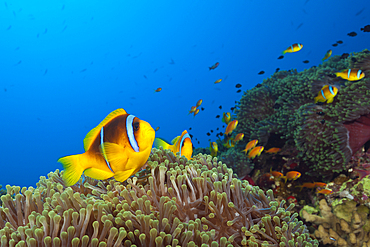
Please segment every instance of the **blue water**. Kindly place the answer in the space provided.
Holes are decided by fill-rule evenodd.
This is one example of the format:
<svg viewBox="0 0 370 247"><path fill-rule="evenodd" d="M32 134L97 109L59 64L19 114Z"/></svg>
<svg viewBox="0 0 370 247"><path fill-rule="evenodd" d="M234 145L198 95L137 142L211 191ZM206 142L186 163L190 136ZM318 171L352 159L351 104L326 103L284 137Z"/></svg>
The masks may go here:
<svg viewBox="0 0 370 247"><path fill-rule="evenodd" d="M157 136L170 140L186 129L192 134L194 147L209 147L209 138L214 142L217 127L221 128L222 121L214 117L230 110L241 97L234 85L241 83L243 91L253 87L275 72L276 68L286 70L294 68L300 71L320 63L327 50L332 49L334 55L360 51L369 47L370 35L359 30L370 23L370 2L366 0L352 2L343 0L309 1L259 1L255 0L235 1L197 1L82 1L61 0L57 1L8 1L0 2L0 122L1 136L0 147L1 161L0 184L7 185L34 186L41 176L63 166L55 161L60 157L83 152L83 139L88 131L92 129L112 111L122 107L129 113L149 122L153 128L160 127ZM277 59L285 49L294 43L301 43L305 46L300 52L285 55L284 60ZM196 116L188 115L188 111L199 99L203 99L204 110ZM207 68L217 62L221 63L214 71ZM357 33L357 37L351 37L346 34L353 31ZM339 40L345 42L335 47L331 46ZM213 84L219 78L224 79L220 84ZM260 70L266 71L264 75L257 75ZM163 88L161 92L153 93L159 87ZM211 137L205 134L214 129Z"/></svg>

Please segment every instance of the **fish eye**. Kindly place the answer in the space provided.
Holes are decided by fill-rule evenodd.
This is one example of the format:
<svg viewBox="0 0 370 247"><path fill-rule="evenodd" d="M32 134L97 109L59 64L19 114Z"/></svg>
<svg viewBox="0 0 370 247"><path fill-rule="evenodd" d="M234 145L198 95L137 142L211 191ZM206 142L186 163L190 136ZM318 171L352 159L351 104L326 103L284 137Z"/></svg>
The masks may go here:
<svg viewBox="0 0 370 247"><path fill-rule="evenodd" d="M138 131L140 126L140 123L138 122L134 122L133 125L133 129L134 131Z"/></svg>

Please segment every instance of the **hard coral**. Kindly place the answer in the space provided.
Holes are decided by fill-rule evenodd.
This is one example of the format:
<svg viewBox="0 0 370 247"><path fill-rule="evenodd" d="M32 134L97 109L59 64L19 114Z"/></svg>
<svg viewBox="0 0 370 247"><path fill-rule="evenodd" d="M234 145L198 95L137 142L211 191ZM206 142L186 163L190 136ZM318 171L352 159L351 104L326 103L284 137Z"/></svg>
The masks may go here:
<svg viewBox="0 0 370 247"><path fill-rule="evenodd" d="M313 175L331 176L332 172L339 172L347 168L350 157L370 139L370 54L368 50L346 57L335 56L317 67L312 67L299 73L295 70L285 71L279 71L254 88L245 92L238 105L237 116L239 123L236 131L246 134L241 145L237 146L238 152L249 140L256 139L266 148L275 147L284 147L290 150L295 149L298 153L298 158L304 166L298 168ZM333 85L340 89L333 103L314 103L314 99L324 85ZM349 68L359 68L365 72L366 77L361 80L351 82L335 77L334 73ZM255 164L258 169L266 164ZM290 158L288 154L284 158Z"/></svg>
<svg viewBox="0 0 370 247"><path fill-rule="evenodd" d="M87 179L85 183L80 182L74 187L65 187L59 171L50 174L48 179L42 178L37 188L23 188L7 186L7 194L1 197L4 206L0 208L1 246L151 246L318 246L317 241L310 238L304 225L291 210L294 205L284 208L284 202L279 204L275 201L272 191L267 191L267 195L257 187L250 186L247 182L233 177L233 171L220 162L210 156L199 154L190 161L183 157L175 156L172 152L154 149L147 164L148 174L134 177L123 184L114 180L102 181ZM15 200L10 196L15 194Z"/></svg>

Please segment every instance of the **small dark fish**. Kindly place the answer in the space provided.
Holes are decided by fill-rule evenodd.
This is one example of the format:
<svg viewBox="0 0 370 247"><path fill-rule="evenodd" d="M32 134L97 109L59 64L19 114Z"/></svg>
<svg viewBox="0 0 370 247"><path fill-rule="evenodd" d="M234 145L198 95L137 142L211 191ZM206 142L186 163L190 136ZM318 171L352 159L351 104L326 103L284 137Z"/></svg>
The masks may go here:
<svg viewBox="0 0 370 247"><path fill-rule="evenodd" d="M220 115L216 115L216 118L220 118Z"/></svg>
<svg viewBox="0 0 370 247"><path fill-rule="evenodd" d="M355 16L359 16L365 9L365 7L363 8L355 14L357 15Z"/></svg>
<svg viewBox="0 0 370 247"><path fill-rule="evenodd" d="M235 87L237 88L241 88L242 86L242 85L238 83L238 85L237 83Z"/></svg>
<svg viewBox="0 0 370 247"><path fill-rule="evenodd" d="M10 30L12 26L11 25L5 30Z"/></svg>
<svg viewBox="0 0 370 247"><path fill-rule="evenodd" d="M339 40L336 42L339 44L343 44L343 41Z"/></svg>
<svg viewBox="0 0 370 247"><path fill-rule="evenodd" d="M231 107L231 109L230 107L231 111L234 111L235 107Z"/></svg>
<svg viewBox="0 0 370 247"><path fill-rule="evenodd" d="M210 67L209 66L209 70L213 70L219 66L219 62L216 62L215 64Z"/></svg>
<svg viewBox="0 0 370 247"><path fill-rule="evenodd" d="M189 133L189 135L192 139L193 137L193 135Z"/></svg>
<svg viewBox="0 0 370 247"><path fill-rule="evenodd" d="M336 43L331 45L334 47L338 46L338 44Z"/></svg>
<svg viewBox="0 0 370 247"><path fill-rule="evenodd" d="M198 141L198 144L200 144L200 141Z"/></svg>
<svg viewBox="0 0 370 247"><path fill-rule="evenodd" d="M155 73L158 69L157 68L152 72Z"/></svg>
<svg viewBox="0 0 370 247"><path fill-rule="evenodd" d="M240 89L235 92L239 93L241 92L241 91Z"/></svg>
<svg viewBox="0 0 370 247"><path fill-rule="evenodd" d="M274 72L278 72L280 69L281 68L276 68L276 71Z"/></svg>
<svg viewBox="0 0 370 247"><path fill-rule="evenodd" d="M221 132L220 131L219 136L223 136L223 132Z"/></svg>
<svg viewBox="0 0 370 247"><path fill-rule="evenodd" d="M171 64L172 64L172 65L176 63L174 61L171 57L171 62L168 63Z"/></svg>
<svg viewBox="0 0 370 247"><path fill-rule="evenodd" d="M304 60L303 63L307 64L308 62L309 64L309 60Z"/></svg>
<svg viewBox="0 0 370 247"><path fill-rule="evenodd" d="M282 55L277 58L279 59L283 59L285 57Z"/></svg>
<svg viewBox="0 0 370 247"><path fill-rule="evenodd" d="M43 75L44 76L47 74L48 70L49 69L46 69Z"/></svg>
<svg viewBox="0 0 370 247"><path fill-rule="evenodd" d="M210 130L211 133L213 133L213 130Z"/></svg>
<svg viewBox="0 0 370 247"><path fill-rule="evenodd" d="M265 71L261 71L257 74L261 75L265 73Z"/></svg>
<svg viewBox="0 0 370 247"><path fill-rule="evenodd" d="M219 109L222 109L222 105L221 106L220 104Z"/></svg>
<svg viewBox="0 0 370 247"><path fill-rule="evenodd" d="M355 57L351 57L352 62L357 62L357 59Z"/></svg>
<svg viewBox="0 0 370 247"><path fill-rule="evenodd" d="M145 75L142 76L146 79L147 79L147 76Z"/></svg>
<svg viewBox="0 0 370 247"><path fill-rule="evenodd" d="M206 133L207 135L208 136L212 135L208 132Z"/></svg>
<svg viewBox="0 0 370 247"><path fill-rule="evenodd" d="M88 69L85 68L81 70L80 69L80 73L84 72Z"/></svg>
<svg viewBox="0 0 370 247"><path fill-rule="evenodd" d="M219 129L220 128L215 129L218 131Z"/></svg>
<svg viewBox="0 0 370 247"><path fill-rule="evenodd" d="M366 32L370 32L370 25L367 25L363 28L361 28L361 31Z"/></svg>
<svg viewBox="0 0 370 247"><path fill-rule="evenodd" d="M12 66L16 66L20 64L21 64L22 61L21 60L19 61L15 64Z"/></svg>
<svg viewBox="0 0 370 247"><path fill-rule="evenodd" d="M138 55L132 57L132 59L135 59L139 57L142 53L141 51Z"/></svg>
<svg viewBox="0 0 370 247"><path fill-rule="evenodd" d="M189 130L192 130L192 127L189 127Z"/></svg>
<svg viewBox="0 0 370 247"><path fill-rule="evenodd" d="M344 59L348 58L349 54L347 53L343 53L340 58L343 59Z"/></svg>
<svg viewBox="0 0 370 247"><path fill-rule="evenodd" d="M301 23L297 26L296 31L300 28L302 27L303 23Z"/></svg>
<svg viewBox="0 0 370 247"><path fill-rule="evenodd" d="M357 36L357 33L355 32L351 32L347 34L348 36L353 37Z"/></svg>
<svg viewBox="0 0 370 247"><path fill-rule="evenodd" d="M203 107L201 107L201 110L204 111L206 109Z"/></svg>

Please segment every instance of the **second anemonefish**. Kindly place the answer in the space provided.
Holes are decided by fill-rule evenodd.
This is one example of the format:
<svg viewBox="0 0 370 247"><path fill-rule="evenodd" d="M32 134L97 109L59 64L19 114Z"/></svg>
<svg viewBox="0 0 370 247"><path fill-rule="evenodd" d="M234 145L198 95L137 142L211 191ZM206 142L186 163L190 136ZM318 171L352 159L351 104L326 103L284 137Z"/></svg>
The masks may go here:
<svg viewBox="0 0 370 247"><path fill-rule="evenodd" d="M253 159L257 156L260 156L262 152L264 149L264 147L262 146L259 146L255 147L249 152L248 157L249 159Z"/></svg>
<svg viewBox="0 0 370 247"><path fill-rule="evenodd" d="M226 136L232 133L232 132L236 127L238 123L238 120L234 120L230 122L229 123L226 128L225 134Z"/></svg>
<svg viewBox="0 0 370 247"><path fill-rule="evenodd" d="M321 60L323 61L329 58L332 54L332 50L328 50L323 59Z"/></svg>
<svg viewBox="0 0 370 247"><path fill-rule="evenodd" d="M340 72L335 73L335 75L349 81L355 81L360 80L365 77L365 73L362 70L358 69L347 69Z"/></svg>
<svg viewBox="0 0 370 247"><path fill-rule="evenodd" d="M235 136L234 140L236 143L242 140L243 140L244 134L243 133L239 133Z"/></svg>
<svg viewBox="0 0 370 247"><path fill-rule="evenodd" d="M213 157L217 156L218 148L218 146L216 142L210 142L210 150L211 154Z"/></svg>
<svg viewBox="0 0 370 247"><path fill-rule="evenodd" d="M221 82L222 80L223 79L219 79L214 82L216 84Z"/></svg>
<svg viewBox="0 0 370 247"><path fill-rule="evenodd" d="M279 152L281 149L282 148L278 148L274 147L276 148L271 148L265 151L265 153L271 153L275 154Z"/></svg>
<svg viewBox="0 0 370 247"><path fill-rule="evenodd" d="M334 99L335 96L337 95L338 89L337 87L330 85L325 85L318 94L319 95L315 97L315 103L319 102L323 102L332 103Z"/></svg>
<svg viewBox="0 0 370 247"><path fill-rule="evenodd" d="M218 67L219 63L220 62L216 62L215 64L210 67L209 66L209 70L213 70Z"/></svg>
<svg viewBox="0 0 370 247"><path fill-rule="evenodd" d="M158 88L154 91L156 92L160 92L162 89L163 88Z"/></svg>
<svg viewBox="0 0 370 247"><path fill-rule="evenodd" d="M231 139L228 139L226 143L222 144L227 148L231 148L234 147L236 143L235 142L235 141L230 138Z"/></svg>
<svg viewBox="0 0 370 247"><path fill-rule="evenodd" d="M84 147L85 153L63 157L57 160L64 166L63 180L67 186L71 186L77 183L83 173L87 176L99 180L104 180L113 177L120 182L124 181L134 174L139 171L146 162L150 154L155 136L155 131L148 123L132 115L126 113L125 109L117 109L109 114L108 116L87 134L84 140Z"/></svg>
<svg viewBox="0 0 370 247"><path fill-rule="evenodd" d="M296 43L292 45L282 52L282 54L288 53L292 53L300 51L303 47L303 45L299 43Z"/></svg>
<svg viewBox="0 0 370 247"><path fill-rule="evenodd" d="M181 135L176 137L171 141L172 145L167 143L167 142L160 138L155 138L154 142L154 146L157 148L162 147L163 149L167 149L171 150L174 154L179 153L181 157L182 156L185 156L189 161L191 158L192 152L193 152L191 139L190 136L186 130L184 130Z"/></svg>
<svg viewBox="0 0 370 247"><path fill-rule="evenodd" d="M257 145L258 141L259 140L253 140L249 142L248 142L244 150L242 150L246 153Z"/></svg>
<svg viewBox="0 0 370 247"><path fill-rule="evenodd" d="M289 171L289 173L288 171L284 177L283 177L286 183L287 180L294 180L298 179L301 175L301 173L297 171Z"/></svg>
<svg viewBox="0 0 370 247"><path fill-rule="evenodd" d="M230 112L226 112L228 113L223 113L222 123L223 122L227 124L229 124L230 120L231 120L231 116Z"/></svg>

